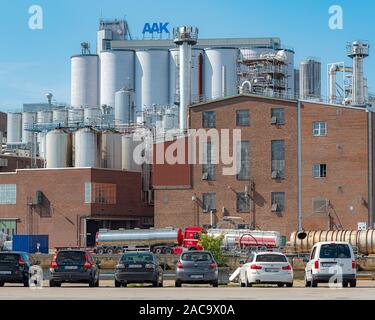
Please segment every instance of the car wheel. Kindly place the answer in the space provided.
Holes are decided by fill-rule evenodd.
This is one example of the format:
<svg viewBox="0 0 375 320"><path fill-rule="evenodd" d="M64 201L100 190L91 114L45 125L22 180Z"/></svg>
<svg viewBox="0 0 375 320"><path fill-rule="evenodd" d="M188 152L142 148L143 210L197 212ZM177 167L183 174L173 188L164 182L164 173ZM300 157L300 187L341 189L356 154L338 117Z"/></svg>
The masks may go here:
<svg viewBox="0 0 375 320"><path fill-rule="evenodd" d="M23 283L24 287L29 287L29 279L24 279Z"/></svg>
<svg viewBox="0 0 375 320"><path fill-rule="evenodd" d="M351 280L350 282L350 286L351 288L355 288L357 285L357 281L355 280Z"/></svg>
<svg viewBox="0 0 375 320"><path fill-rule="evenodd" d="M122 283L121 286L123 287L127 287L127 283Z"/></svg>
<svg viewBox="0 0 375 320"><path fill-rule="evenodd" d="M246 286L247 287L252 287L253 286L252 283L251 283L247 281Z"/></svg>
<svg viewBox="0 0 375 320"><path fill-rule="evenodd" d="M183 284L179 281L175 281L175 287L181 287L182 285Z"/></svg>
<svg viewBox="0 0 375 320"><path fill-rule="evenodd" d="M217 280L213 282L212 285L215 289L216 288L220 285L219 284Z"/></svg>
<svg viewBox="0 0 375 320"><path fill-rule="evenodd" d="M116 288L120 288L121 287L121 283L119 281L115 280L115 286Z"/></svg>
<svg viewBox="0 0 375 320"><path fill-rule="evenodd" d="M104 253L104 249L102 248L98 248L96 251L98 255L103 255Z"/></svg>
<svg viewBox="0 0 375 320"><path fill-rule="evenodd" d="M108 248L106 251L106 253L110 255L114 254L114 249L112 248Z"/></svg>
<svg viewBox="0 0 375 320"><path fill-rule="evenodd" d="M293 282L291 283L286 283L286 287L289 288L293 287Z"/></svg>
<svg viewBox="0 0 375 320"><path fill-rule="evenodd" d="M95 287L100 287L99 279L98 279L95 284Z"/></svg>
<svg viewBox="0 0 375 320"><path fill-rule="evenodd" d="M96 286L96 282L94 278L93 280L90 280L89 283L89 287L95 287Z"/></svg>
<svg viewBox="0 0 375 320"><path fill-rule="evenodd" d="M280 288L284 287L284 283L279 283L276 285Z"/></svg>
<svg viewBox="0 0 375 320"><path fill-rule="evenodd" d="M304 281L305 287L311 287L311 281L308 281L305 275Z"/></svg>
<svg viewBox="0 0 375 320"><path fill-rule="evenodd" d="M4 282L0 282L0 287L4 287Z"/></svg>
<svg viewBox="0 0 375 320"><path fill-rule="evenodd" d="M153 282L152 285L154 287L158 287L159 282L158 284L158 282Z"/></svg>
<svg viewBox="0 0 375 320"><path fill-rule="evenodd" d="M172 252L171 248L167 248L164 250L165 254L169 255L173 253Z"/></svg>
<svg viewBox="0 0 375 320"><path fill-rule="evenodd" d="M311 287L315 288L318 287L318 282L316 280L312 280L311 283Z"/></svg>
<svg viewBox="0 0 375 320"><path fill-rule="evenodd" d="M159 247L160 248L156 248L154 251L154 253L159 255L162 254L163 250L163 249Z"/></svg>

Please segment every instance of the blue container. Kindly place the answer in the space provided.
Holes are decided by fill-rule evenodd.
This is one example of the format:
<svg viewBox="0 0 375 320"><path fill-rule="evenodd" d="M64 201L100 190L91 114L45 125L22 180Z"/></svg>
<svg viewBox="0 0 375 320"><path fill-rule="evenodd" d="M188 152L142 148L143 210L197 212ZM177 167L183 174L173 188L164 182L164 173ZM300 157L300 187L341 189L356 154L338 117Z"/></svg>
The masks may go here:
<svg viewBox="0 0 375 320"><path fill-rule="evenodd" d="M29 253L38 253L36 252L48 254L49 252L48 239L48 235L14 235L13 237L12 250L15 251L19 251ZM39 249L38 251L38 247L39 245Z"/></svg>

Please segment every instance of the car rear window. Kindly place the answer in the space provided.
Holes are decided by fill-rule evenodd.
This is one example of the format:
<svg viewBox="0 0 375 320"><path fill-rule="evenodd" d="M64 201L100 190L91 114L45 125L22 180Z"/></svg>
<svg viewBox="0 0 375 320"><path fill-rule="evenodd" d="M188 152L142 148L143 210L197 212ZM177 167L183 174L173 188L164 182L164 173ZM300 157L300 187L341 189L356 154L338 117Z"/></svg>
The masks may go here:
<svg viewBox="0 0 375 320"><path fill-rule="evenodd" d="M212 260L212 256L208 253L200 253L197 252L193 253L187 253L183 254L182 259L184 261L208 261Z"/></svg>
<svg viewBox="0 0 375 320"><path fill-rule="evenodd" d="M0 263L14 263L18 261L19 257L19 255L17 254L0 254Z"/></svg>
<svg viewBox="0 0 375 320"><path fill-rule="evenodd" d="M265 254L261 255L258 255L256 259L256 262L284 262L288 262L287 258L286 257L282 255L270 254Z"/></svg>
<svg viewBox="0 0 375 320"><path fill-rule="evenodd" d="M327 259L334 259L339 258L350 259L351 257L351 253L348 245L344 244L325 244L321 246L320 254L320 258Z"/></svg>
<svg viewBox="0 0 375 320"><path fill-rule="evenodd" d="M62 265L71 265L69 264L76 265L84 265L86 261L86 256L84 252L74 251L62 251L64 252L59 252L57 256L56 263Z"/></svg>
<svg viewBox="0 0 375 320"><path fill-rule="evenodd" d="M121 261L124 262L153 262L154 260L152 255L150 254L145 254L138 253L134 254L126 254L122 256Z"/></svg>

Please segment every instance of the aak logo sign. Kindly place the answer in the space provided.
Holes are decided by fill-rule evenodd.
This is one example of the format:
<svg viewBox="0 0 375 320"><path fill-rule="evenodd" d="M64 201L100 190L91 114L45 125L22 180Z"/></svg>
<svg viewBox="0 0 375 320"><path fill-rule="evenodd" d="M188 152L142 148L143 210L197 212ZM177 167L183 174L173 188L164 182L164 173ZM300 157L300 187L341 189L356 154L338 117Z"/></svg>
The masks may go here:
<svg viewBox="0 0 375 320"><path fill-rule="evenodd" d="M150 34L159 33L157 34L168 33L168 34L170 33L168 29L169 23L170 22L164 23L160 22L160 23L153 22L155 23L145 23L143 30L143 34L147 34L146 33Z"/></svg>

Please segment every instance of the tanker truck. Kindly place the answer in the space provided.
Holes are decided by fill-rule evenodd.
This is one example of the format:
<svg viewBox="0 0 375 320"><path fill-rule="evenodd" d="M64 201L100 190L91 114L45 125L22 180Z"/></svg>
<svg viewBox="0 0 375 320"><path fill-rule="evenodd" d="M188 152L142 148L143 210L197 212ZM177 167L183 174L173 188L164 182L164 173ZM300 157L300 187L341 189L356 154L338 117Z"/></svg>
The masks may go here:
<svg viewBox="0 0 375 320"><path fill-rule="evenodd" d="M200 234L206 232L205 230L199 227L187 227L184 231L179 228L149 229L142 229L126 230L122 229L118 230L114 230L100 229L96 236L96 245L94 252L98 254L120 254L129 251L150 251L157 254L178 254L185 250L200 250L204 249L199 244Z"/></svg>

